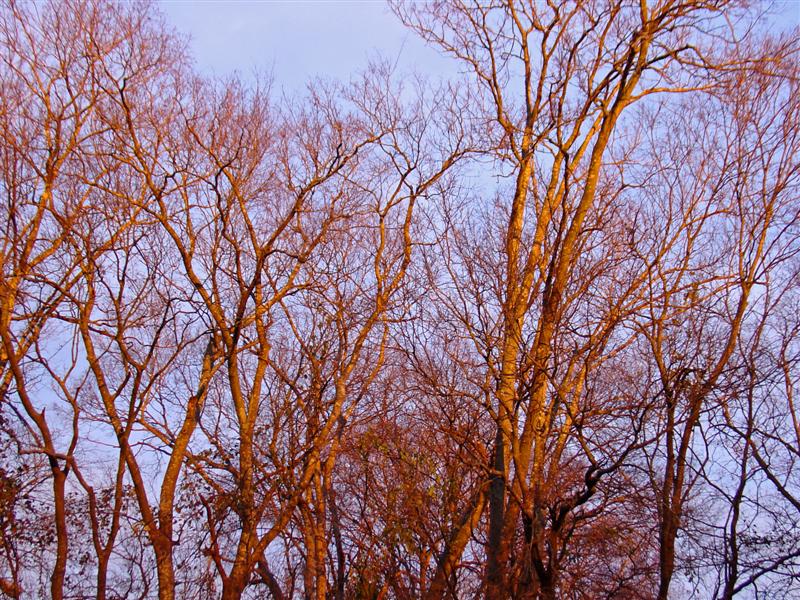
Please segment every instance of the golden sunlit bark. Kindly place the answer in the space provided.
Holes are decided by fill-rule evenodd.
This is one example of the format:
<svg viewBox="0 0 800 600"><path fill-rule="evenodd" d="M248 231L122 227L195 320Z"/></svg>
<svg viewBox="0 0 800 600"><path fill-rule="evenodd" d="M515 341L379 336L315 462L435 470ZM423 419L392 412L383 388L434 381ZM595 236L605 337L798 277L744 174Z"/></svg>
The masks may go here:
<svg viewBox="0 0 800 600"><path fill-rule="evenodd" d="M277 92L284 83L262 76L207 77L193 66L186 40L169 28L157 5L88 0L0 6L0 592L10 597L307 598L665 599L677 594L727 598L750 592L790 598L800 576L797 379L800 372L800 273L798 37L746 3L675 0L391 2L395 17L455 67L438 79L403 73L396 62L376 60L346 83L316 79L301 93Z"/></svg>

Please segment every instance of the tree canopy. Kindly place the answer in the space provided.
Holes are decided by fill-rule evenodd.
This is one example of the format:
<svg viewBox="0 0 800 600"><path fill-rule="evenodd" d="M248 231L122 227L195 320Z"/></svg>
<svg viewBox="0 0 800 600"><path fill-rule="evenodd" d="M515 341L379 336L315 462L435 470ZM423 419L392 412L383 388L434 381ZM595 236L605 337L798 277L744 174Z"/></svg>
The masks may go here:
<svg viewBox="0 0 800 600"><path fill-rule="evenodd" d="M483 1L392 2L391 10L407 28L458 65L458 75L440 80L398 72L391 62L376 61L344 82L312 81L303 95L277 95L269 78L212 77L197 73L183 38L168 27L156 4L49 0L40 3L4 2L0 14L0 591L9 598L62 598L557 599L778 598L800 594L800 367L800 30L776 30L764 5L717 0Z"/></svg>

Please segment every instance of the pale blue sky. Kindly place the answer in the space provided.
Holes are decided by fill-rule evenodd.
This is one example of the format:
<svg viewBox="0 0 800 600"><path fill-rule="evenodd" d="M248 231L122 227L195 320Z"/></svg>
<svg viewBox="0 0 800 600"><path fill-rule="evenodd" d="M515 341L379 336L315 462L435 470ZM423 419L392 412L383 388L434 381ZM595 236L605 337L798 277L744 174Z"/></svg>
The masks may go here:
<svg viewBox="0 0 800 600"><path fill-rule="evenodd" d="M454 63L423 44L414 34L403 27L382 1L305 1L301 2L189 1L167 0L159 4L167 17L180 31L191 35L193 53L199 68L204 72L224 75L237 71L246 76L256 69L273 73L277 87L289 91L299 89L314 76L326 76L345 80L367 65L370 58L380 55L397 61L401 71L414 69L429 74L443 73L453 69Z"/></svg>
<svg viewBox="0 0 800 600"><path fill-rule="evenodd" d="M273 73L276 87L291 91L299 90L314 76L326 76L345 80L365 67L371 57L382 56L397 61L400 71L416 71L425 74L452 74L459 68L456 63L427 46L413 33L403 27L382 0L161 0L160 7L177 29L191 36L193 54L200 71L224 76L235 71L247 76L256 70ZM800 24L800 0L778 0L762 6L775 12L771 18L775 27L784 28Z"/></svg>

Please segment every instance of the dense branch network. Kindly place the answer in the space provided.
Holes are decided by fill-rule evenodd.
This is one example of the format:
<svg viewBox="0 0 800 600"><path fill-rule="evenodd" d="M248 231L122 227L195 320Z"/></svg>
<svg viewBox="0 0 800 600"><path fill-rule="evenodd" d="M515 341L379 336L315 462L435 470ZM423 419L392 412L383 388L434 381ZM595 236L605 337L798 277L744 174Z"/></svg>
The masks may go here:
<svg viewBox="0 0 800 600"><path fill-rule="evenodd" d="M444 598L530 599L789 597L800 592L800 416L796 396L800 366L800 101L797 30L772 34L759 6L689 0L392 3L402 23L459 65L459 75L439 82L400 74L389 64L375 63L346 84L316 81L305 94L279 101L268 80L214 79L197 75L184 45L152 5L73 1L5 4L0 9L0 271L0 593L11 598Z"/></svg>

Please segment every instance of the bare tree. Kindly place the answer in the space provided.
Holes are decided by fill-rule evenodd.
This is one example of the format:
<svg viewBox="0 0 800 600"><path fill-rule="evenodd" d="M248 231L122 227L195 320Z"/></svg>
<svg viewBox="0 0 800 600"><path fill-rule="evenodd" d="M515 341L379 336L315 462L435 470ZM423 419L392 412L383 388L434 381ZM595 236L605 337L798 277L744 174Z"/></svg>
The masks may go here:
<svg viewBox="0 0 800 600"><path fill-rule="evenodd" d="M665 598L682 593L730 598L746 591L792 594L798 571L797 409L798 104L796 36L767 35L754 6L700 1L538 3L506 0L392 5L400 20L465 70L450 81L430 81L377 62L348 84L314 81L304 94L280 98L267 77L214 79L193 72L183 41L168 28L154 5L90 2L7 4L0 9L0 141L3 232L0 248L0 591L7 596L294 598Z"/></svg>
<svg viewBox="0 0 800 600"><path fill-rule="evenodd" d="M108 207L91 193L104 170L91 158L106 129L100 116L103 90L96 73L138 32L136 12L93 4L72 4L65 19L53 4L19 5L13 3L2 8L3 143L4 223L2 262L3 301L0 328L2 339L3 395L31 438L24 452L41 452L49 461L56 539L50 594L55 598L62 598L69 554L66 499L68 475L74 470L80 425L80 406L71 398L63 398L69 425L65 433L47 410L59 410L59 398L53 399L44 382L55 376L54 386L72 376L70 370L57 376L60 353L75 353L75 337L52 323L69 297L81 287L83 258L71 242L102 220ZM97 247L112 246L117 232L111 227L95 231Z"/></svg>
<svg viewBox="0 0 800 600"><path fill-rule="evenodd" d="M648 282L663 260L685 249L689 265L696 259L673 238L662 238L661 254L638 255L636 223L625 225L641 201L623 194L626 185L639 183L631 157L637 133L630 106L640 101L651 106L668 92L694 91L696 99L715 86L717 75L747 63L748 58L722 44L713 56L705 47L704 35L716 35L738 49L735 33L716 17L723 6L687 3L544 6L512 2L489 5L454 3L395 6L400 17L428 41L464 63L485 95L486 118L493 120L487 151L512 181L497 204L504 217L483 240L502 239L503 247L494 251L497 286L454 291L452 304L465 332L485 358L494 397L487 410L497 424L488 507L486 597L497 598L511 594L556 597L571 535L580 522L603 510L600 480L618 469L644 440L646 407L620 408L619 417L633 435L614 439L612 425L603 418L616 398L590 391L607 361L625 349L638 334L621 327L627 318L669 299L674 290L648 291ZM478 520L469 517L456 529L430 590L431 597L440 596ZM714 387L732 351L738 329L735 323L725 350L709 368L705 394ZM672 572L671 549L662 547L661 594L665 594ZM471 255L458 267L455 278L478 283L481 268L470 267ZM684 461L693 425L683 421L685 436L678 462ZM669 517L661 538L670 546L675 522ZM683 488L683 472L669 476L668 489ZM783 56L787 49L778 44L759 56ZM743 312L751 284L738 285ZM697 223L688 222L678 228L690 236ZM592 409L592 397L606 397L606 404ZM522 546L513 547L521 528ZM673 515L670 503L660 514ZM741 272L739 282L755 275ZM572 464L573 480L564 479ZM688 187L697 179L686 173Z"/></svg>

